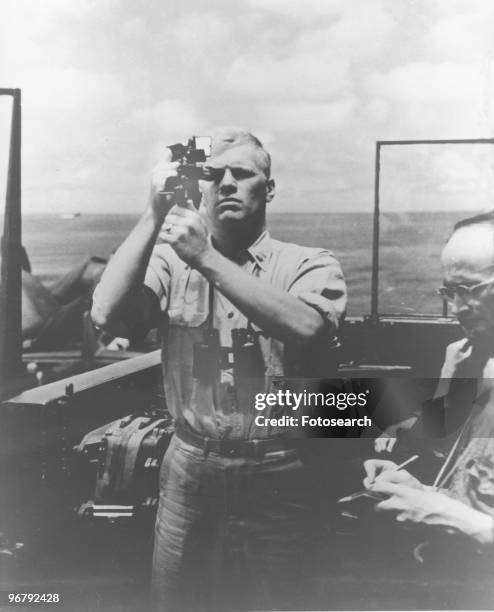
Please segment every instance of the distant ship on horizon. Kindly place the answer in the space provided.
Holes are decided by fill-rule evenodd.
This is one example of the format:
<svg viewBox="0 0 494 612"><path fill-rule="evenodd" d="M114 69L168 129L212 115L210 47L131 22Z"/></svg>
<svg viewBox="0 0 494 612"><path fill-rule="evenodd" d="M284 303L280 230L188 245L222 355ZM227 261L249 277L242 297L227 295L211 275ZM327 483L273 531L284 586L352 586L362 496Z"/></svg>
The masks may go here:
<svg viewBox="0 0 494 612"><path fill-rule="evenodd" d="M62 219L73 219L81 216L81 213L79 212L75 212L73 213L63 213L59 215L59 218Z"/></svg>

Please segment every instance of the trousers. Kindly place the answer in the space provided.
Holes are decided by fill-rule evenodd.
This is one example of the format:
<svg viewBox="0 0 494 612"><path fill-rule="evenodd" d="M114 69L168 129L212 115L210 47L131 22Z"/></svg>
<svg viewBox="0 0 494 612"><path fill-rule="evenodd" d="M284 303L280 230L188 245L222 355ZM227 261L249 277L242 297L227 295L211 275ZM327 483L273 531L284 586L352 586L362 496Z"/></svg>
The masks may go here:
<svg viewBox="0 0 494 612"><path fill-rule="evenodd" d="M266 453L261 459L222 456L214 453L206 453L174 436L166 453L160 471L160 496L156 520L152 575L152 592L155 608L166 612L192 610L269 609L279 607L293 607L304 598L304 577L310 573L312 526L310 518L311 496L303 465L295 448Z"/></svg>

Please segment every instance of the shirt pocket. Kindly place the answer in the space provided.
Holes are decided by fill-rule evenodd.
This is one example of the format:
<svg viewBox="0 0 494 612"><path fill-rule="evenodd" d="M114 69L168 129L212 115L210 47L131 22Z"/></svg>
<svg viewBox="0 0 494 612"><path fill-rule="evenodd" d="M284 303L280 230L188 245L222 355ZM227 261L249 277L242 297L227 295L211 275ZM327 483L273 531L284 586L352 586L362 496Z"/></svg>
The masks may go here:
<svg viewBox="0 0 494 612"><path fill-rule="evenodd" d="M187 269L175 279L172 288L168 310L170 325L174 326L197 327L203 324L207 320L209 309L209 285L205 279L195 270Z"/></svg>

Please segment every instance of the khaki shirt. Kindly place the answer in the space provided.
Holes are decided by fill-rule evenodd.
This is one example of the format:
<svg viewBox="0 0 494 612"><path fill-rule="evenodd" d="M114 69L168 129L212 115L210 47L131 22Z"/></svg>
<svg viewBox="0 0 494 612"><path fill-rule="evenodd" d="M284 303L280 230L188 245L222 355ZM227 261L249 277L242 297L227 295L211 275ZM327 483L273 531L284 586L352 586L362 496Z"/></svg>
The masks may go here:
<svg viewBox="0 0 494 612"><path fill-rule="evenodd" d="M263 378L247 379L234 388L232 369L222 369L214 382L193 377L194 344L202 342L209 314L210 285L204 277L181 260L169 245L159 244L154 248L144 282L159 298L162 314L164 383L168 408L177 421L208 437L250 439L281 434L280 428L258 427L254 425L255 410L254 401L256 393L271 392L284 377L296 377L317 378L327 367L327 352L340 322L344 315L346 304L346 289L340 265L330 251L281 242L272 238L265 231L248 249L240 253L235 262L239 267L268 284L296 296L318 311L327 322L325 335L319 351L312 348L310 354L292 351L281 342L264 334L260 329L252 325L258 336L265 374ZM232 347L231 330L241 328L248 328L249 323L244 315L215 288L212 323L219 330L221 347ZM276 406L269 411L276 413Z"/></svg>

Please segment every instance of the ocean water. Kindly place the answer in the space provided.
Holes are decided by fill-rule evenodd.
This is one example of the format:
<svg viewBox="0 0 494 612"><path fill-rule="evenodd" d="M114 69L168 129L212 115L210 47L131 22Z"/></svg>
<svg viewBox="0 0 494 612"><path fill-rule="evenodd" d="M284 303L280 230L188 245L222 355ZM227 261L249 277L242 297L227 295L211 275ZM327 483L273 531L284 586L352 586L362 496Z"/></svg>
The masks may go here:
<svg viewBox="0 0 494 612"><path fill-rule="evenodd" d="M454 223L466 215L460 212L450 213L425 213L385 214L381 216L379 296L379 310L383 313L413 314L424 313L440 314L443 305L434 290L441 283L441 271L439 265L439 253ZM273 214L268 217L268 226L273 236L279 239L332 250L341 263L347 281L349 294L349 314L369 314L370 308L372 245L372 215L365 213L302 213L298 214ZM105 214L101 215L84 215L66 220L54 215L39 215L25 216L23 220L23 242L30 258L33 272L49 284L56 277L67 272L85 257L93 255L107 258L124 239L138 218L134 215Z"/></svg>

